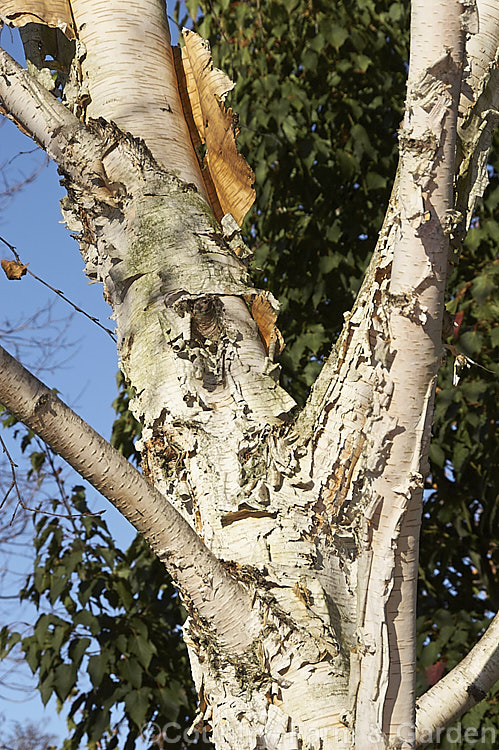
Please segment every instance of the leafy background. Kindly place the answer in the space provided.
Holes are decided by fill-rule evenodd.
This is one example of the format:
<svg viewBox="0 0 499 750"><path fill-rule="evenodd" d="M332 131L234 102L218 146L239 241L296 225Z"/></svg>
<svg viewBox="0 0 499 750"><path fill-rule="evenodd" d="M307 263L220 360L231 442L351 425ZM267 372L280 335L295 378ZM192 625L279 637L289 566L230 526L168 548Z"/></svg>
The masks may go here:
<svg viewBox="0 0 499 750"><path fill-rule="evenodd" d="M240 147L255 171L257 200L243 228L254 253L254 271L260 284L272 290L282 304L279 324L287 344L281 359L283 382L302 403L359 287L386 209L397 160L397 132L402 116L408 55L408 3L383 0L343 0L333 4L319 0L211 1L176 3L175 22L194 28L211 42L215 64L230 74L237 84L230 103L239 114ZM84 735L93 747L116 747L124 735L124 748L133 748L145 721L190 723L195 715L195 701L179 631L183 615L179 601L162 569L139 539L124 553L116 547L102 518L84 514L68 522L46 517L35 525L36 568L20 595L40 607L40 619L21 644L46 700L55 691L61 705L69 701L72 724L65 748L76 748ZM499 457L496 427L498 420L498 246L499 142L490 157L491 183L449 282L448 309L456 320L439 380L424 511L418 620L419 692L423 692L466 654L499 606L497 529ZM492 749L496 736L485 731L481 741L463 739L464 729L499 730L497 688L435 747ZM129 395L121 378L112 441L133 461L137 426L127 409ZM476 362L462 372L458 387L452 384L456 351ZM68 500L77 513L87 513L82 488L75 488ZM21 638L5 629L1 637L5 652ZM47 459L39 457L36 472L38 479L47 471ZM182 739L171 747L185 747Z"/></svg>

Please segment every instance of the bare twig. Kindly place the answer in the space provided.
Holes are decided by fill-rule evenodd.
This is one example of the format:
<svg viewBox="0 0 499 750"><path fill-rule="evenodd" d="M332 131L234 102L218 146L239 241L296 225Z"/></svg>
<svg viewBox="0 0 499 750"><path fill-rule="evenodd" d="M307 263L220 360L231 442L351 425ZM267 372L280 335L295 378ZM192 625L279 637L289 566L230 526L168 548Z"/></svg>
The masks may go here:
<svg viewBox="0 0 499 750"><path fill-rule="evenodd" d="M49 160L47 156L29 175L25 176L21 173L20 178L16 181L8 182L6 178L2 174L2 181L4 184L4 188L0 192L0 199L9 199L22 190L27 185L33 182L48 164ZM0 170L2 171L18 157L23 155L27 155L31 153L31 151L25 151L17 154L4 164L0 165ZM5 202L2 207L5 207Z"/></svg>
<svg viewBox="0 0 499 750"><path fill-rule="evenodd" d="M39 175L49 164L49 158L37 148L25 150L20 151L7 160L0 162L0 180L1 184L0 193L0 209L4 209L12 198L27 185L33 182ZM40 154L41 159L36 157L32 158L32 163L28 163L28 174L17 164L18 160L23 160L23 157L33 157L34 154ZM3 118L0 122L0 127L6 124L7 120Z"/></svg>
<svg viewBox="0 0 499 750"><path fill-rule="evenodd" d="M3 507L13 489L15 488L18 499L18 503L11 520L11 524L13 523L19 504L24 507L23 503L17 482L16 472L15 471L18 467L13 460L2 437L0 435L0 444L10 464L12 477L11 482L0 504L0 509Z"/></svg>
<svg viewBox="0 0 499 750"><path fill-rule="evenodd" d="M114 333L103 325L96 317L91 315L67 298L62 291L53 287L47 282L35 274L26 267L26 272L35 279L55 293L73 308L76 312L81 313L103 330L116 342L116 337ZM10 249L18 263L23 265L15 246L14 246L2 237L0 235L0 241Z"/></svg>
<svg viewBox="0 0 499 750"><path fill-rule="evenodd" d="M0 324L0 340L14 348L16 356L20 359L27 355L28 351L36 353L36 369L37 373L47 369L51 372L64 366L70 358L70 354L61 355L60 359L54 360L55 351L74 349L77 345L76 341L67 342L66 337L75 313L57 318L53 317L52 311L56 300L52 298L47 305L33 313L27 318L12 323L7 319Z"/></svg>
<svg viewBox="0 0 499 750"><path fill-rule="evenodd" d="M60 469L57 468L54 461L54 455L49 446L38 438L37 442L42 451L44 452L50 467L51 472L57 486L62 503L66 509L68 516L67 516L71 522L75 535L78 531L73 519L80 516L75 516L71 511L68 498L65 490L64 483L61 477ZM100 515L103 511L90 514L79 514L82 515Z"/></svg>
<svg viewBox="0 0 499 750"><path fill-rule="evenodd" d="M17 465L13 460L2 437L0 435L0 444L11 466L12 479L9 487L0 504L0 510L5 503L12 490L15 489L18 500L10 523L12 524L15 518L19 505L26 511L34 513L42 513L47 516L70 519L87 516L99 516L105 512L104 510L93 513L88 512L79 514L73 514L69 512L68 514L61 514L44 510L40 508L33 508L29 507L23 502L17 481L16 472ZM54 474L57 482L57 474L54 469ZM64 506L68 508L67 501Z"/></svg>

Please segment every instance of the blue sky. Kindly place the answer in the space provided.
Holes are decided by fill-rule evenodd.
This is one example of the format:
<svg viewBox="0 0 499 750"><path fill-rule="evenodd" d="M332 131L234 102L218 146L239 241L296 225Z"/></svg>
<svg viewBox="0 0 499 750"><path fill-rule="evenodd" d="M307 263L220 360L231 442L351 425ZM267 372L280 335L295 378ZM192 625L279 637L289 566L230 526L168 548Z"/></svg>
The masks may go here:
<svg viewBox="0 0 499 750"><path fill-rule="evenodd" d="M20 180L38 170L37 177L7 201L0 201L0 236L16 247L23 263L28 263L31 271L61 291L77 305L100 320L106 327L115 328L109 317L112 309L103 301L101 284L89 285L83 271L83 263L76 243L62 223L59 202L64 193L55 166L51 164L45 166L42 152L18 154L33 151L33 144L8 121L1 117L0 134L0 167L10 182ZM0 331L5 331L7 322L12 325L34 317L38 311L51 305L51 318L60 322L32 335L53 338L55 355L37 375L48 385L57 388L62 398L107 439L110 435L114 414L111 404L116 395L117 358L115 344L109 336L81 314L77 314L52 292L27 275L19 281L8 281L1 271L0 284ZM56 712L53 700L45 710L36 691L28 695L5 689L0 685L0 725L5 731L5 721L34 721L45 731L53 732L60 741L65 735L65 722ZM132 527L103 499L91 490L90 495L93 509L106 510L105 519L121 545L127 545L133 536ZM34 612L20 609L15 601L3 599L1 623L30 620ZM23 59L16 31L2 29L0 44L18 59ZM45 357L45 347L22 348L24 364L35 370ZM13 259L11 252L0 243L0 258ZM29 685L30 673L28 668L19 675L19 681ZM68 485L81 481L77 476L68 474ZM17 459L16 446L11 440L7 445ZM14 354L13 347L2 339L2 344ZM21 567L30 563L19 558ZM1 594L12 594L12 588Z"/></svg>
<svg viewBox="0 0 499 750"><path fill-rule="evenodd" d="M8 281L2 272L0 279L0 329L4 328L7 319L11 325L33 317L40 309L52 304L51 316L60 322L53 332L56 336L67 324L67 328L54 344L54 357L38 375L49 386L58 388L62 398L106 438L110 436L114 413L111 404L116 395L117 354L113 340L85 317L75 312L52 292L27 275L21 281ZM34 273L65 293L73 302L101 320L108 327L115 327L108 318L111 311L103 299L101 285L89 285L83 272L83 263L76 243L61 223L59 200L63 194L55 167L51 164L42 170L35 180L20 191L0 214L0 235L16 247L22 259ZM94 509L106 509L106 520L121 543L127 544L133 535L130 526L108 503L91 491ZM38 696L29 702L10 703L3 700L4 692L0 687L0 714L22 721L26 717L41 717L41 704ZM0 164L10 155L32 146L9 122L0 128ZM10 611L2 601L2 622L19 619L18 609L14 602L8 602ZM26 366L37 367L40 351L24 350ZM53 721L54 707L50 706L43 722L46 728L59 726L59 721ZM40 160L27 156L22 169L27 176ZM11 255L6 247L2 247L0 257L10 259ZM68 475L69 486L82 480ZM58 350L57 345L65 341L69 347ZM8 449L15 452L16 446L9 440ZM12 346L5 346L13 353Z"/></svg>
<svg viewBox="0 0 499 750"><path fill-rule="evenodd" d="M72 309L52 292L27 275L21 281L8 281L2 272L0 280L0 329L5 328L5 320L12 325L32 317L48 304L52 305L51 316L60 322L53 332L57 339L54 344L61 343L60 331L69 323L62 336L70 347L55 351L52 368L50 361L38 376L51 387L56 387L64 400L105 437L109 438L114 414L111 404L116 395L117 355L115 345L110 337L81 314L72 314ZM108 327L115 327L108 319L111 311L103 299L101 285L89 285L83 272L83 263L76 243L61 223L59 201L63 194L55 166L51 164L42 169L34 181L19 191L0 213L0 235L16 247L24 263L28 263L31 270L54 287L62 290L73 302L101 320ZM65 721L56 714L54 701L44 710L36 691L28 701L25 695L0 688L0 713L8 720L33 720L62 739L65 733ZM32 150L32 143L18 132L9 121L0 127L0 165L22 151ZM132 537L131 527L109 504L92 491L92 506L97 509L106 509L105 518L121 544L127 544ZM33 614L20 609L13 600L2 601L2 622L23 621ZM38 156L27 155L14 161L16 176L29 175L44 161ZM34 368L38 364L40 351L25 351L25 364ZM18 678L24 685L29 681L30 671L26 670ZM1 258L12 259L9 251L4 245L0 252ZM6 47L9 34L3 31L1 43ZM68 475L69 486L81 480ZM16 446L9 440L8 449L15 452Z"/></svg>

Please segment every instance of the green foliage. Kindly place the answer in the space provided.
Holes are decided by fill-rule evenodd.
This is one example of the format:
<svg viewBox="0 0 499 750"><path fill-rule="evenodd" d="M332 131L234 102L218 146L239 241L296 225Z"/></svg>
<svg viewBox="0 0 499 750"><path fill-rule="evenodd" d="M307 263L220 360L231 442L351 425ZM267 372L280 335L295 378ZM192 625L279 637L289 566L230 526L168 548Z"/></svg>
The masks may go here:
<svg viewBox="0 0 499 750"><path fill-rule="evenodd" d="M499 510L498 479L499 447L496 430L499 417L498 349L499 277L496 237L499 230L499 215L495 200L499 187L499 137L490 163L495 169L488 194L467 240L460 263L451 280L451 298L447 306L458 324L451 346L476 362L461 372L461 379L457 387L452 385L453 355L449 354L440 374L433 430L434 440L431 451L432 469L425 506L422 557L427 572L424 576L423 599L444 604L452 611L476 611L483 617L487 611L499 609L499 552L497 548L497 523Z"/></svg>
<svg viewBox="0 0 499 750"><path fill-rule="evenodd" d="M462 660L463 650L468 650L469 644L475 642L481 636L488 624L489 618L481 618L479 613L462 611L458 613L451 613L446 607L433 610L429 617L420 616L417 623L418 629L417 652L420 669L417 688L420 695L439 679L447 670L451 669ZM493 750L497 745L497 727L499 723L499 683L490 690L487 699L478 704L464 715L460 721L455 723L442 732L438 742L427 747L443 750Z"/></svg>
<svg viewBox="0 0 499 750"><path fill-rule="evenodd" d="M36 554L34 570L21 594L21 599L31 601L40 613L31 635L22 639L22 647L27 663L37 676L40 693L45 705L54 694L60 704L69 700L71 735L64 743L64 750L75 750L85 736L91 748L104 741L107 748L118 747L118 725L122 733L127 726L127 739L121 746L132 749L145 723L154 722L160 727L171 721L188 728L194 708L186 651L181 641L179 625L183 618L180 602L163 567L141 539L137 538L124 553L117 548L104 520L89 512L82 487L75 487L70 502L74 515L70 520L44 516L35 524L35 542ZM1 631L0 646L5 650L11 648L20 636ZM171 747L184 747L180 741Z"/></svg>

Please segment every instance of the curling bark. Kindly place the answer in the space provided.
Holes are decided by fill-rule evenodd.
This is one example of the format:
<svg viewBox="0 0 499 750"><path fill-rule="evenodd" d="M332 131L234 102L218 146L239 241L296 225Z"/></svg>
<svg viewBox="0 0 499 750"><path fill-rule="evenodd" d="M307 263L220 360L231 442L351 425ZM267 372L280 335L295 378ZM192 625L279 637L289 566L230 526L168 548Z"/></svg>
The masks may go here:
<svg viewBox="0 0 499 750"><path fill-rule="evenodd" d="M463 231L483 186L486 158L497 113L497 50L499 46L499 9L486 1L476 7L458 0L413 0L411 57L406 112L400 135L400 165L386 219L360 294L301 414L278 384L279 367L272 359L276 343L263 336L254 300L271 309L274 301L253 288L244 259L248 252L231 215L215 220L180 102L163 4L158 0L108 2L71 0L65 25L76 41L68 96L59 101L40 82L40 75L25 70L0 51L0 98L3 111L34 138L60 166L68 192L62 208L69 228L77 235L89 278L102 282L116 319L121 367L136 391L131 407L142 424L143 479L137 500L108 478L121 470L110 452L86 461L90 432L53 397L41 397L42 387L2 353L0 399L127 514L164 562L183 593L190 614L184 633L202 706L196 722L211 724L217 749L416 748L414 680L414 614L419 526L436 376L441 355L442 314L449 249ZM425 708L425 726L450 720L466 707L456 698L454 707L432 718ZM0 0L0 13L6 20L23 19L12 12L12 0Z"/></svg>

